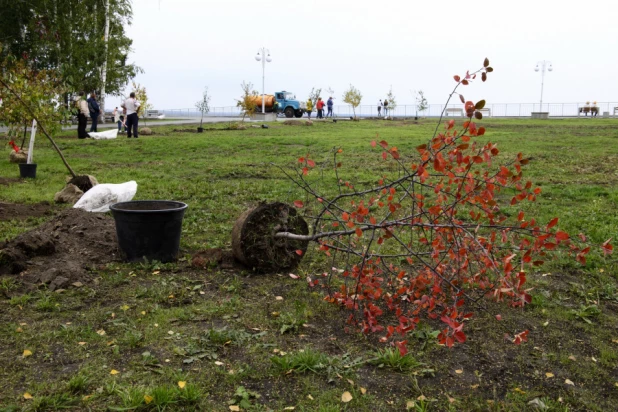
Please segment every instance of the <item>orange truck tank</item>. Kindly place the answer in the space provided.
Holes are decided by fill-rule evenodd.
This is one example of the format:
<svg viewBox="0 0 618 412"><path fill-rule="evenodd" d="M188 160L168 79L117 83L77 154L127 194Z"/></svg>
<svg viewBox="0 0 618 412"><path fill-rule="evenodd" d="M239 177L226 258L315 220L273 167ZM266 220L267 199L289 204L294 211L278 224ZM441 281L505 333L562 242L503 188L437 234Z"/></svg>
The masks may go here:
<svg viewBox="0 0 618 412"><path fill-rule="evenodd" d="M275 96L273 95L265 95L264 98L264 103L266 111L272 110L273 107L275 102ZM252 96L252 100L255 105L259 107L260 111L261 110L262 104L262 97L261 95L259 96Z"/></svg>

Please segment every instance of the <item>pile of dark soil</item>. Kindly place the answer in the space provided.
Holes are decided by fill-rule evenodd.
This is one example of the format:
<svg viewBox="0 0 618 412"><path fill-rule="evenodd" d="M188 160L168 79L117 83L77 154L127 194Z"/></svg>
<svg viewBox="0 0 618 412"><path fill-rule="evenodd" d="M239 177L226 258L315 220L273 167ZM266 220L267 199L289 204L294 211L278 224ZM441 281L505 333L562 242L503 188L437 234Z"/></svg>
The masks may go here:
<svg viewBox="0 0 618 412"><path fill-rule="evenodd" d="M92 281L89 269L119 259L114 219L109 216L71 208L63 211L48 222L29 232L25 233L6 243L0 249L0 274L11 274L18 275L23 283L28 286L48 285L50 290L85 285Z"/></svg>

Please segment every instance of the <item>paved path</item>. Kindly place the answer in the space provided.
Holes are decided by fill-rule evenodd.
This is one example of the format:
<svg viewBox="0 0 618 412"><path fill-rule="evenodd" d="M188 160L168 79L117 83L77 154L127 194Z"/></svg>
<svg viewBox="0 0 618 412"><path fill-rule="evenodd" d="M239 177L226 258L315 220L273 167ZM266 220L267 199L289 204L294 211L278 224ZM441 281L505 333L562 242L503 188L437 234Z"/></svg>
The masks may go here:
<svg viewBox="0 0 618 412"><path fill-rule="evenodd" d="M198 124L201 120L198 118L176 118L178 119L162 120L156 120L146 121L144 125L144 119L140 119L139 124L140 127L153 126L192 124ZM241 118L231 117L204 117L204 123L212 123L236 121L242 120ZM99 131L108 129L117 128L117 123L108 123L103 124L99 123L97 128ZM70 126L63 127L63 130L76 130L78 125L72 125ZM6 127L0 125L0 133L8 131ZM89 131L90 123L89 123L86 130Z"/></svg>

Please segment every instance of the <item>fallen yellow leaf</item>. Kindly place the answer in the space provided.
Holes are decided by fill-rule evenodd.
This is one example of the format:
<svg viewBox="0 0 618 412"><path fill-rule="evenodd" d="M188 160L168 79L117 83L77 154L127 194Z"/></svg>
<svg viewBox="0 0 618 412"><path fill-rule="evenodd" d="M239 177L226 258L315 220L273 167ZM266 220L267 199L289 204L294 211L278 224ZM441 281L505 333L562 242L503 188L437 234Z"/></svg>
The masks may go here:
<svg viewBox="0 0 618 412"><path fill-rule="evenodd" d="M566 379L565 381L565 385L566 384L574 386L574 382L570 381L572 380Z"/></svg>
<svg viewBox="0 0 618 412"><path fill-rule="evenodd" d="M152 273L153 275L157 275L161 272L157 270L158 271L153 271Z"/></svg>
<svg viewBox="0 0 618 412"><path fill-rule="evenodd" d="M146 311L141 311L142 316L143 315L146 315Z"/></svg>
<svg viewBox="0 0 618 412"><path fill-rule="evenodd" d="M82 401L86 401L90 399L93 395L91 394L89 395L87 395L83 396Z"/></svg>
<svg viewBox="0 0 618 412"><path fill-rule="evenodd" d="M32 351L31 351L27 349L23 351L23 356L24 358L32 355Z"/></svg>
<svg viewBox="0 0 618 412"><path fill-rule="evenodd" d="M475 384L470 386L471 389L475 389L479 387L479 384Z"/></svg>
<svg viewBox="0 0 618 412"><path fill-rule="evenodd" d="M463 370L461 369L459 369L454 371L458 374L462 374L463 372Z"/></svg>
<svg viewBox="0 0 618 412"><path fill-rule="evenodd" d="M361 394L365 395L367 391L367 389L363 387L360 387L360 390Z"/></svg>
<svg viewBox="0 0 618 412"><path fill-rule="evenodd" d="M573 355L571 355L567 358L572 361L576 361L576 357Z"/></svg>
<svg viewBox="0 0 618 412"><path fill-rule="evenodd" d="M23 394L24 399L30 400L28 399L33 399L33 396L29 393L27 392Z"/></svg>
<svg viewBox="0 0 618 412"><path fill-rule="evenodd" d="M106 334L105 330L101 329L99 330L97 330L96 333L101 336L104 336Z"/></svg>
<svg viewBox="0 0 618 412"><path fill-rule="evenodd" d="M115 375L120 373L120 372L114 369L113 368L110 372L111 375Z"/></svg>
<svg viewBox="0 0 618 412"><path fill-rule="evenodd" d="M124 305L120 307L121 309L122 310L126 312L130 307L129 306L125 304L126 305Z"/></svg>
<svg viewBox="0 0 618 412"><path fill-rule="evenodd" d="M178 386L182 389L184 389L186 385L186 381L178 381Z"/></svg>
<svg viewBox="0 0 618 412"><path fill-rule="evenodd" d="M148 395L144 395L144 400L146 404L148 404L152 402L154 398L152 396Z"/></svg>
<svg viewBox="0 0 618 412"><path fill-rule="evenodd" d="M285 407L284 410L295 410L295 407L291 406L287 407Z"/></svg>
<svg viewBox="0 0 618 412"><path fill-rule="evenodd" d="M353 398L353 397L350 392L346 391L342 394L341 399L341 401L345 403L346 403L350 402Z"/></svg>
<svg viewBox="0 0 618 412"><path fill-rule="evenodd" d="M546 372L545 374L547 378L553 378L554 376L554 374L550 372Z"/></svg>
<svg viewBox="0 0 618 412"><path fill-rule="evenodd" d="M17 333L22 333L23 331L24 330L20 327L19 326L16 330Z"/></svg>
<svg viewBox="0 0 618 412"><path fill-rule="evenodd" d="M615 386L618 387L618 382L615 382Z"/></svg>
<svg viewBox="0 0 618 412"><path fill-rule="evenodd" d="M517 387L513 390L516 392L523 394L527 393L526 392L522 390L518 387Z"/></svg>
<svg viewBox="0 0 618 412"><path fill-rule="evenodd" d="M307 398L310 400L314 400L314 399L310 393L308 396L307 394ZM618 383L617 384L618 386Z"/></svg>
<svg viewBox="0 0 618 412"><path fill-rule="evenodd" d="M235 405L230 405L229 407L230 411L237 412L241 411L240 410L239 406Z"/></svg>
<svg viewBox="0 0 618 412"><path fill-rule="evenodd" d="M86 342L78 342L78 345L82 346L86 344Z"/></svg>
<svg viewBox="0 0 618 412"><path fill-rule="evenodd" d="M406 409L409 409L407 410L414 408L415 404L415 402L411 400L408 400L406 403Z"/></svg>
<svg viewBox="0 0 618 412"><path fill-rule="evenodd" d="M349 384L354 385L354 381L350 379L347 379L348 383L351 383Z"/></svg>
<svg viewBox="0 0 618 412"><path fill-rule="evenodd" d="M281 296L276 296L275 299L281 301L285 299Z"/></svg>

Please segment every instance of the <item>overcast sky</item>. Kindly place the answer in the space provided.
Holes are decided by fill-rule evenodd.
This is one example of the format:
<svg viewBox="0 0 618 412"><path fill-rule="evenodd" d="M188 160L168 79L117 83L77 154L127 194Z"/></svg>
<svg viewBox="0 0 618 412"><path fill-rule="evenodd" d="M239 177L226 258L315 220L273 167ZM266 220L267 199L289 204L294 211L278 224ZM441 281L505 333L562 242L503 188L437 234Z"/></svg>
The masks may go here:
<svg viewBox="0 0 618 412"><path fill-rule="evenodd" d="M208 86L212 97L211 106L231 106L241 94L240 84L244 81L252 82L258 92L262 92L262 65L253 59L259 47L268 47L273 61L266 65L266 93L284 90L295 92L299 99L306 99L312 87L333 89L336 102L340 103L343 92L351 83L363 93L362 105L372 105L385 96L391 86L399 104L415 102L411 90L423 90L430 104L443 103L454 85L453 75L480 67L487 56L495 70L485 84L479 83L463 89L462 93L470 100L486 99L489 103L539 103L541 91L541 72L533 71L538 61L552 61L553 71L545 73L543 103L618 102L618 5L612 1L535 0L466 2L446 0L435 1L300 0L296 1L254 0L133 0L134 20L127 33L134 41L130 58L145 70L135 79L147 88L150 100L156 109L191 108L200 97L204 87Z"/></svg>

